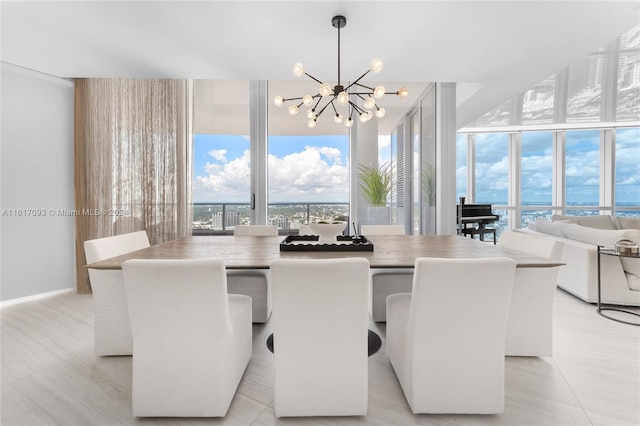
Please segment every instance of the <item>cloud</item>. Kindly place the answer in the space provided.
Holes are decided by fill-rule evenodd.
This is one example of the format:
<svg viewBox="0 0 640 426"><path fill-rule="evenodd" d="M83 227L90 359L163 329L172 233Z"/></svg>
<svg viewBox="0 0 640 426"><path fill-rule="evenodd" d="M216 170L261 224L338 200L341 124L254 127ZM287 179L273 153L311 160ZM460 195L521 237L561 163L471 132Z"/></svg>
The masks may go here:
<svg viewBox="0 0 640 426"><path fill-rule="evenodd" d="M343 164L340 150L332 147L306 146L303 151L289 154L283 157L268 155L268 189L270 202L297 201L335 201L344 202L348 201L349 187L349 174L348 165ZM194 177L194 202L216 202L245 202L249 199L250 177L250 153L247 149L240 157L227 161L222 164L207 162L205 166L205 175ZM214 150L217 157L226 159L224 150ZM216 158L211 151L209 154Z"/></svg>
<svg viewBox="0 0 640 426"><path fill-rule="evenodd" d="M270 198L273 202L294 200L307 201L325 200L338 201L348 201L349 175L348 166L342 164L340 150L335 148L306 146L304 151L289 154L283 157L269 155L268 162L269 175L268 177Z"/></svg>
<svg viewBox="0 0 640 426"><path fill-rule="evenodd" d="M224 149L220 149L218 150L212 150L208 152L208 156L209 155L218 161L223 162L227 162L226 155L228 150Z"/></svg>

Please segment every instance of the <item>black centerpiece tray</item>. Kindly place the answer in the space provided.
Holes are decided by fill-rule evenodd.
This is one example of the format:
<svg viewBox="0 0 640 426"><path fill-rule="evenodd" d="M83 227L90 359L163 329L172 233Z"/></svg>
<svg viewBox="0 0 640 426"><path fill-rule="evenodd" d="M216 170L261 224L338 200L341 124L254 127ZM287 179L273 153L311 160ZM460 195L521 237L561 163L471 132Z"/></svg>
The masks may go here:
<svg viewBox="0 0 640 426"><path fill-rule="evenodd" d="M288 235L280 244L280 251L338 251L342 252L365 251L374 251L373 243L363 236L358 236L338 235L336 243L319 243L319 236L313 235Z"/></svg>

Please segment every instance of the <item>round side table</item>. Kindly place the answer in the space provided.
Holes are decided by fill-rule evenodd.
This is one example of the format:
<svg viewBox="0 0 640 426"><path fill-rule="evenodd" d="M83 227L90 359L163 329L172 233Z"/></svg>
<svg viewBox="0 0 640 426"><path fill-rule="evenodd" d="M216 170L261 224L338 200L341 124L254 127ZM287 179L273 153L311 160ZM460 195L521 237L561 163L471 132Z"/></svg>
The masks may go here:
<svg viewBox="0 0 640 426"><path fill-rule="evenodd" d="M613 249L608 249L598 246L598 261L597 265L598 269L598 287L597 312L602 316L611 320L635 326L640 326L640 322L631 322L612 317L602 312L605 311L616 311L632 315L636 317L640 317L640 313L624 309L616 305L601 303L601 256L603 255L619 257L632 258L636 259L640 262L640 255L622 254Z"/></svg>

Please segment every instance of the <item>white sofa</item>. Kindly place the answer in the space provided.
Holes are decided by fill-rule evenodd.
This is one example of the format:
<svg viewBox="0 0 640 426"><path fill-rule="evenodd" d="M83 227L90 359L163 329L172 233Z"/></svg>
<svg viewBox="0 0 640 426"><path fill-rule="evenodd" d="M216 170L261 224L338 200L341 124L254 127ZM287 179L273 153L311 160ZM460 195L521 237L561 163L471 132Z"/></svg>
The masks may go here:
<svg viewBox="0 0 640 426"><path fill-rule="evenodd" d="M598 280L597 257L597 245L612 249L617 240L628 239L640 244L640 219L617 217L605 215L593 216L571 216L553 215L550 219L538 219L525 230L516 231L533 233L563 241L565 245L562 261L566 264L560 268L557 280L557 286L590 303L596 303L598 298L597 287ZM602 288L602 302L623 305L640 306L640 259L601 256Z"/></svg>

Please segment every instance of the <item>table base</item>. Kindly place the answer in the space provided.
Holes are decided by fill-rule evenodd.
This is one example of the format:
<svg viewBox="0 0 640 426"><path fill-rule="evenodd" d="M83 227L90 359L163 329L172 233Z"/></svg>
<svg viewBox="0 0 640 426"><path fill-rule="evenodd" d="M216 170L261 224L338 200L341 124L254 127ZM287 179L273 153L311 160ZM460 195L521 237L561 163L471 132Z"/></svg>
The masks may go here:
<svg viewBox="0 0 640 426"><path fill-rule="evenodd" d="M376 353L380 349L381 345L381 339L376 333L371 330L368 330L368 357ZM274 353L273 337L273 333L268 336L266 341L266 345L270 352Z"/></svg>
<svg viewBox="0 0 640 426"><path fill-rule="evenodd" d="M615 311L633 315L639 317L640 317L640 313L635 312L623 309L617 307L605 306L600 306L597 310L600 315L608 319L622 323L636 326L640 326L640 322L632 322L626 321L606 315L601 311Z"/></svg>

